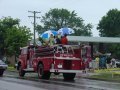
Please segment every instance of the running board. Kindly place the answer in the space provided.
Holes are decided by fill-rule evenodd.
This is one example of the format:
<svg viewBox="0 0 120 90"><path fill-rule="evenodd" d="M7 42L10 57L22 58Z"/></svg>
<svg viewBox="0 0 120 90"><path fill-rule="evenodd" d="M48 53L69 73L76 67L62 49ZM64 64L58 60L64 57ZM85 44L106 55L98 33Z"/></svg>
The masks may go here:
<svg viewBox="0 0 120 90"><path fill-rule="evenodd" d="M26 68L28 69L24 69L24 71L29 72L34 72L34 69L32 68Z"/></svg>
<svg viewBox="0 0 120 90"><path fill-rule="evenodd" d="M67 70L55 69L50 69L50 72L54 72L61 73L83 73L85 71L83 70Z"/></svg>

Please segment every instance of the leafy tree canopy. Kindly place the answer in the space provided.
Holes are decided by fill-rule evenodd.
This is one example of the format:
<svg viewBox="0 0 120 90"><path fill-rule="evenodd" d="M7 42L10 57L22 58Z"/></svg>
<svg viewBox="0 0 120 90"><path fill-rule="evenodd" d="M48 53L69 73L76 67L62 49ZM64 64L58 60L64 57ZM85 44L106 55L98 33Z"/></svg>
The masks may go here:
<svg viewBox="0 0 120 90"><path fill-rule="evenodd" d="M31 34L32 35L30 31L30 29L25 26L21 26L19 25L20 21L19 19L14 19L10 17L7 17L0 19L0 37L1 41L0 39L1 43L0 46L0 50L2 50L2 54L4 55L5 54L10 56L14 54L19 52L19 48L25 46L27 44L28 40L32 39L31 38Z"/></svg>
<svg viewBox="0 0 120 90"><path fill-rule="evenodd" d="M58 30L63 27L67 27L71 28L75 30L75 35L79 36L80 35L90 36L92 33L91 34L92 25L90 24L85 25L83 22L85 21L80 17L77 16L77 12L76 14L75 11L73 11L71 12L66 9L60 9L54 8L56 9L50 9L47 13L46 12L44 16L42 16L41 23L44 25L37 25L36 30L39 32L37 33L42 33L42 32L47 30L52 29Z"/></svg>
<svg viewBox="0 0 120 90"><path fill-rule="evenodd" d="M97 29L99 30L100 34L100 36L114 37L120 37L120 11L116 9L111 9L113 10L109 10L108 13L104 16L102 18L99 22Z"/></svg>

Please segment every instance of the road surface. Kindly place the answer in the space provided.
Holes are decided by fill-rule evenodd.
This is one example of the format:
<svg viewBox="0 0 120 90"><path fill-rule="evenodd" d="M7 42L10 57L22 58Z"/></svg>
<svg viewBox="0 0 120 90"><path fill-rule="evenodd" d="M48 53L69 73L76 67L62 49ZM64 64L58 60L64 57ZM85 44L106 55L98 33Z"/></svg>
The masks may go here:
<svg viewBox="0 0 120 90"><path fill-rule="evenodd" d="M58 77L54 78L53 76L50 80L43 80L36 78L36 74L31 75L29 74L28 73L24 79L23 78L19 78L17 73L12 72L8 72L6 73L5 73L3 77L0 77L0 90L28 90L26 89L31 90L120 90L120 83L110 82L104 81L92 80L80 78L75 78L75 81L64 81L62 77Z"/></svg>

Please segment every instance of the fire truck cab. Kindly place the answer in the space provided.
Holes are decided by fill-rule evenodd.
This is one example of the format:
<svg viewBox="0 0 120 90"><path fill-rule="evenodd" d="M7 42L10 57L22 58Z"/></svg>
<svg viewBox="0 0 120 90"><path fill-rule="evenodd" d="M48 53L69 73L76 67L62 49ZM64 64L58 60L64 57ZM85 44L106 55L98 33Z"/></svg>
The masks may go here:
<svg viewBox="0 0 120 90"><path fill-rule="evenodd" d="M82 46L82 47L79 45L58 45L43 47L45 46L35 46L32 45L28 46L21 48L21 54L19 55L19 59L17 68L19 71L19 76L23 77L25 74L26 73L30 72L34 72L38 73L38 77L42 79L49 79L52 72L53 73L56 75L60 74L58 73L63 73L63 76L65 80L73 80L75 77L76 73L78 73L83 72L83 71L85 68L87 63L91 60L90 53L90 46Z"/></svg>

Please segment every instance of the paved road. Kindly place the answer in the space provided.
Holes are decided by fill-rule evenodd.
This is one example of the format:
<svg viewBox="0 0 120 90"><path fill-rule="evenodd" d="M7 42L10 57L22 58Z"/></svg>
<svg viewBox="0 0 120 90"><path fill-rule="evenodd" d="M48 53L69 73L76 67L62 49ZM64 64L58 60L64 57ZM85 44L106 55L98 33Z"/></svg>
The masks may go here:
<svg viewBox="0 0 120 90"><path fill-rule="evenodd" d="M10 72L5 72L4 76L0 78L0 90L26 90L26 89L33 90L39 90L37 89L42 90L69 90L67 89L72 90L120 90L120 83L106 82L104 81L92 80L80 78L75 78L75 81L68 82L64 81L63 82L63 78L57 77L56 78L52 76L53 77L49 80L39 80L36 76L38 75L34 74L27 74L24 80L22 77L22 79L18 77L18 73Z"/></svg>
<svg viewBox="0 0 120 90"><path fill-rule="evenodd" d="M16 82L12 80L12 83L11 80L8 78L4 79L6 80L0 78L0 90L47 90L42 88L32 86L30 85L23 84L21 83L22 84L18 83L19 80ZM9 79L9 80L8 81L8 79Z"/></svg>

